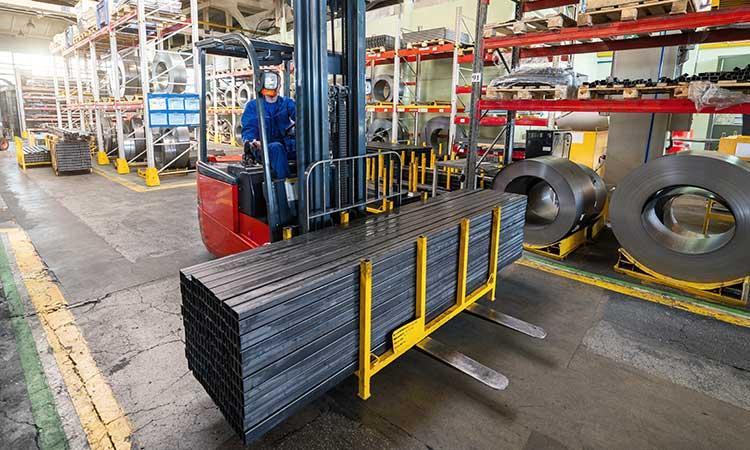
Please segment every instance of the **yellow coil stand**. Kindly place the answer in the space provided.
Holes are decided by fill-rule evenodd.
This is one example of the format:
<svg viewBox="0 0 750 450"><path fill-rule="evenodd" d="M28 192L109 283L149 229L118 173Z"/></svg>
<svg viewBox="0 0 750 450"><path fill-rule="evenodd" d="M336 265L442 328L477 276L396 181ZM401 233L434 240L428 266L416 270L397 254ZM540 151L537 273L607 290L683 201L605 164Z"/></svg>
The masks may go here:
<svg viewBox="0 0 750 450"><path fill-rule="evenodd" d="M558 260L563 260L577 249L585 244L589 239L593 239L603 230L606 225L606 218L603 213L596 222L585 228L581 229L569 236L558 242L548 246L535 246L528 244L524 244L524 249L536 254Z"/></svg>
<svg viewBox="0 0 750 450"><path fill-rule="evenodd" d="M158 170L154 167L148 167L144 170L142 169L138 169L138 175L144 178L147 186L150 187L155 187L160 185L160 182Z"/></svg>
<svg viewBox="0 0 750 450"><path fill-rule="evenodd" d="M467 293L469 242L470 219L462 219L460 224L457 287L457 296L455 304L430 322L426 323L427 261L427 236L420 236L416 242L417 249L416 264L416 310L415 319L394 331L392 337L392 348L379 356L372 353L372 284L373 268L371 259L363 259L360 264L360 331L358 365L358 394L364 401L371 396L371 379L377 373L485 295L494 302L496 289L501 221L501 207L496 207L493 212L487 281L473 292Z"/></svg>
<svg viewBox="0 0 750 450"><path fill-rule="evenodd" d="M117 158L116 161L116 170L118 174L129 174L130 172L130 168L127 161L123 158Z"/></svg>
<svg viewBox="0 0 750 450"><path fill-rule="evenodd" d="M675 279L661 274L650 269L639 262L623 248L618 250L619 254L618 262L614 265L614 270L646 282L658 284L676 289L708 301L738 307L747 307L750 295L750 275L743 278L727 282L709 283L698 283Z"/></svg>
<svg viewBox="0 0 750 450"><path fill-rule="evenodd" d="M97 158L97 164L100 165L108 165L110 162L108 155L103 151L100 150L96 152Z"/></svg>

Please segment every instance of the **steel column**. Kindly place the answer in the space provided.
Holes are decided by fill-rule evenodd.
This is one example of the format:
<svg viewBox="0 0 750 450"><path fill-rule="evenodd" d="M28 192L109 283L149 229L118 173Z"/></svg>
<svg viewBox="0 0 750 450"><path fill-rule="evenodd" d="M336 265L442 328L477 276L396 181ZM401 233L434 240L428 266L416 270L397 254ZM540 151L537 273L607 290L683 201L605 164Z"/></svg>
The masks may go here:
<svg viewBox="0 0 750 450"><path fill-rule="evenodd" d="M100 90L96 68L97 62L97 56L94 42L93 41L89 43L91 74L90 72L91 80L91 88L94 100L97 104L100 100ZM103 136L101 122L102 119L101 112L97 107L94 111L94 126L96 131L97 143L97 152L101 152L104 148L103 141Z"/></svg>
<svg viewBox="0 0 750 450"><path fill-rule="evenodd" d="M121 108L119 104L121 100L120 89L120 83L117 74L117 65L118 53L116 36L114 28L112 24L114 20L113 15L113 1L110 0L108 11L110 15L109 24L110 66L109 71L111 92L115 102L115 125L117 137L117 163L118 173L124 174L129 172L125 151L125 140L123 124L123 116Z"/></svg>
<svg viewBox="0 0 750 450"><path fill-rule="evenodd" d="M469 190L475 189L476 185L476 168L480 121L479 123L480 115L479 104L482 95L483 75L483 70L484 66L482 58L474 58L472 70L472 82L471 105L469 113L472 118L470 129L470 137L469 146L467 154L467 165L465 173L466 180L465 184L465 188ZM484 55L484 27L486 23L489 3L489 0L478 0L477 5L477 12L475 32L475 44L474 55ZM456 38L460 40L460 33Z"/></svg>
<svg viewBox="0 0 750 450"><path fill-rule="evenodd" d="M155 166L154 149L153 136L151 130L147 105L150 89L147 53L147 39L146 26L145 7L144 0L137 0L137 20L138 32L139 64L142 93L144 105L143 123L146 142L147 168L146 171L146 184L150 186L155 186L160 184Z"/></svg>

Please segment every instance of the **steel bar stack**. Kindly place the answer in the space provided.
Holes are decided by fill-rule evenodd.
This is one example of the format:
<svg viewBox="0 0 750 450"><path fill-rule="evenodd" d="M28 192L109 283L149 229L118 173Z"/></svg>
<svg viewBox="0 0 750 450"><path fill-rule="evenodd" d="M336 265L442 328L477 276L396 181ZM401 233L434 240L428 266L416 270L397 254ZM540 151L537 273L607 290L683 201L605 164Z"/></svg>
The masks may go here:
<svg viewBox="0 0 750 450"><path fill-rule="evenodd" d="M76 137L66 136L65 138L57 142L52 153L53 155L53 167L57 173L67 173L89 171L91 170L91 155L88 140L81 137Z"/></svg>
<svg viewBox="0 0 750 450"><path fill-rule="evenodd" d="M409 44L440 41L453 42L457 42L456 31L442 27L440 28L436 28L416 31L403 34L403 41ZM471 37L466 33L461 33L460 38L460 44L471 44Z"/></svg>
<svg viewBox="0 0 750 450"><path fill-rule="evenodd" d="M370 49L378 49L393 50L395 47L395 37L388 35L376 35L374 36L370 36L366 38L366 43L365 48Z"/></svg>
<svg viewBox="0 0 750 450"><path fill-rule="evenodd" d="M49 151L46 147L39 145L24 145L23 148L24 157L24 161L28 164L51 163L51 156Z"/></svg>
<svg viewBox="0 0 750 450"><path fill-rule="evenodd" d="M468 293L485 283L488 275L492 210L501 207L499 269L506 267L521 256L526 199L519 195L486 190L453 192L427 202L408 205L397 213L375 217L341 228L330 228L196 266L181 271L182 309L185 328L187 360L190 368L245 443L251 442L356 371L359 333L359 262L368 257L373 263L372 351L380 355L389 348L392 331L413 319L415 314L416 238L421 235L427 236L427 319L431 320L456 302L459 232L461 218L469 218Z"/></svg>

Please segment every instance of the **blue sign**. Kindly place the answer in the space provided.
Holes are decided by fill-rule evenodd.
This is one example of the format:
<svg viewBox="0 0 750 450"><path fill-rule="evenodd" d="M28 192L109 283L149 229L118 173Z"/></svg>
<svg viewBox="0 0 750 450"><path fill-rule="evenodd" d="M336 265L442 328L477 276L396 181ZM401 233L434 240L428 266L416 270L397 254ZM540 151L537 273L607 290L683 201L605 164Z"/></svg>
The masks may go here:
<svg viewBox="0 0 750 450"><path fill-rule="evenodd" d="M151 128L173 127L182 126L195 127L199 125L200 111L200 100L198 94L193 94L189 93L183 94L153 93L148 93L147 107L149 116L149 123Z"/></svg>

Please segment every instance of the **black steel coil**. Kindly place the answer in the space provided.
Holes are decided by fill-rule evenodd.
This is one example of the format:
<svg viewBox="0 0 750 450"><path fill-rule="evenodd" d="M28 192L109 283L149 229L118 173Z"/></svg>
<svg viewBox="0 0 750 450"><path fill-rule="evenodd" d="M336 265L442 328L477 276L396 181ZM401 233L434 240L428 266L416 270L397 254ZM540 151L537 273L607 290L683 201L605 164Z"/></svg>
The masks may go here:
<svg viewBox="0 0 750 450"><path fill-rule="evenodd" d="M690 151L655 159L633 171L618 186L612 198L610 218L614 233L622 247L643 265L663 275L679 280L702 283L726 282L742 278L750 274L750 164L733 156L703 151ZM690 229L688 224L680 225L671 207L676 198L686 195L713 200L733 216L733 225L729 224L720 232L708 234L701 229L705 211L705 203L697 203L695 210L698 229Z"/></svg>
<svg viewBox="0 0 750 450"><path fill-rule="evenodd" d="M566 159L552 156L546 156L517 162L500 171L493 181L493 189L501 191L528 195L525 232L525 242L531 245L544 246L553 244L595 221L602 212L607 196L606 186L601 178L591 169Z"/></svg>

